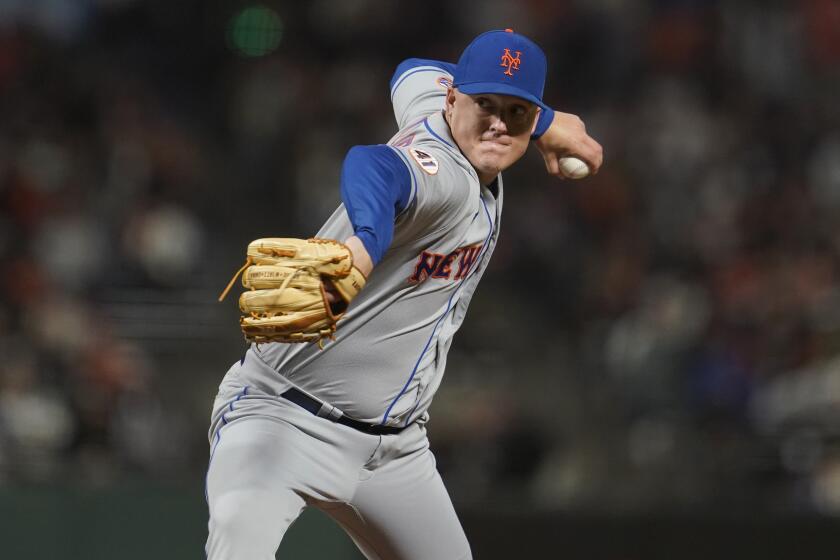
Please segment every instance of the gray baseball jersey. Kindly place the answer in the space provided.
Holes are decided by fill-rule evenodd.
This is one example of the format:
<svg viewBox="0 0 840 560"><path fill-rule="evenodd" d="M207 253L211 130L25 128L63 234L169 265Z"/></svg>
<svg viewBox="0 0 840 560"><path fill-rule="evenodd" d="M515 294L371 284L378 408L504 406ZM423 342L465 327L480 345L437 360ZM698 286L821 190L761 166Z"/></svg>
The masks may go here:
<svg viewBox="0 0 840 560"><path fill-rule="evenodd" d="M403 127L388 144L402 157L412 176L412 195L407 208L396 218L393 242L338 326L337 337L322 350L317 346L271 343L252 347L249 351L276 371L268 376L255 369L242 373L243 382L276 394L280 375L305 392L340 409L344 414L368 422L396 426L427 419L427 410L443 376L448 351L454 335L462 323L470 301L496 244L502 203L501 177L497 182L495 194L480 184L476 172L454 143L441 111L450 76L436 66L414 68L396 82L392 93L396 120ZM354 234L352 226L342 204L317 233L317 237L343 240Z"/></svg>

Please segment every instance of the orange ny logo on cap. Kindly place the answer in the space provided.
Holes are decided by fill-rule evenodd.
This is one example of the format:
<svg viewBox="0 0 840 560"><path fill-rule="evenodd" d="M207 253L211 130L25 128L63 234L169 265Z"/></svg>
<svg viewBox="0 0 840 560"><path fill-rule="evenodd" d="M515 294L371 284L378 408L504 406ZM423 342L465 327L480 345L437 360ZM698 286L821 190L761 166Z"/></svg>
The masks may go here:
<svg viewBox="0 0 840 560"><path fill-rule="evenodd" d="M513 76L512 70L518 70L519 68L521 51L516 51L516 57L512 56L509 49L505 48L502 56L501 57L501 66L506 68L505 75Z"/></svg>

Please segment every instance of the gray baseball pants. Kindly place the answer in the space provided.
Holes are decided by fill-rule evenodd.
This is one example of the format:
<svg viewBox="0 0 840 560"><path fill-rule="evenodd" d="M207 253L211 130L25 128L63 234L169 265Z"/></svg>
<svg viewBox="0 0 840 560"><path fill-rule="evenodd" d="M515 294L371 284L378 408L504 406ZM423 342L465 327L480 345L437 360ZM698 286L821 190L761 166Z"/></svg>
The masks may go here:
<svg viewBox="0 0 840 560"><path fill-rule="evenodd" d="M211 423L211 454L206 483L210 519L206 552L209 560L272 560L288 527L308 505L319 508L341 525L368 560L459 560L471 558L470 547L436 467L424 427L416 424L395 435L370 435L314 415L283 398L262 393L255 388L223 384L215 402Z"/></svg>

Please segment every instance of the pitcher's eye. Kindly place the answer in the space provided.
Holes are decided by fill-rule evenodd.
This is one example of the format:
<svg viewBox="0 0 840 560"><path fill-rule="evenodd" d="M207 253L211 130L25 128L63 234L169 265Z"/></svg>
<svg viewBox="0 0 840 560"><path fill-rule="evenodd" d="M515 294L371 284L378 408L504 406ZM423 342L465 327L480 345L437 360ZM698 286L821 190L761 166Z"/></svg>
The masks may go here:
<svg viewBox="0 0 840 560"><path fill-rule="evenodd" d="M482 109L486 110L492 107L492 103L488 98L484 97L479 97L477 98L476 99L476 104Z"/></svg>

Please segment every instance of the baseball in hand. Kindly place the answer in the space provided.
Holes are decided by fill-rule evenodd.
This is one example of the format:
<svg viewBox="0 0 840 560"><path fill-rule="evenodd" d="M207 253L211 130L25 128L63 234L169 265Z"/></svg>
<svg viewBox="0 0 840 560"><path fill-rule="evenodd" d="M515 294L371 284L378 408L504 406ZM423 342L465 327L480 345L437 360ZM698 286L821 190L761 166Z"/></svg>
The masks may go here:
<svg viewBox="0 0 840 560"><path fill-rule="evenodd" d="M559 159L558 164L559 162L560 171L564 177L574 179L581 179L585 177L589 174L589 166L583 161L574 157L564 157Z"/></svg>

